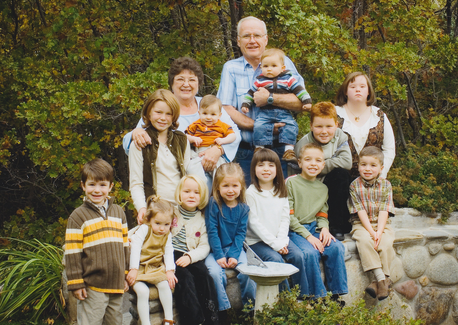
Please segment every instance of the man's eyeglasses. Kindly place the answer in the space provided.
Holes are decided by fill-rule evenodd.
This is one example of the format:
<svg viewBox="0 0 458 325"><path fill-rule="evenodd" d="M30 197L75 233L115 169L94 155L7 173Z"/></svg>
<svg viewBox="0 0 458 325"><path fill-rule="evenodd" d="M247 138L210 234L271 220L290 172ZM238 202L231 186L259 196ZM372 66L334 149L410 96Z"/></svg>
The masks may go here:
<svg viewBox="0 0 458 325"><path fill-rule="evenodd" d="M250 40L252 38L256 39L254 40L259 40L265 36L267 35L265 34L246 34L239 36L241 39L246 40Z"/></svg>

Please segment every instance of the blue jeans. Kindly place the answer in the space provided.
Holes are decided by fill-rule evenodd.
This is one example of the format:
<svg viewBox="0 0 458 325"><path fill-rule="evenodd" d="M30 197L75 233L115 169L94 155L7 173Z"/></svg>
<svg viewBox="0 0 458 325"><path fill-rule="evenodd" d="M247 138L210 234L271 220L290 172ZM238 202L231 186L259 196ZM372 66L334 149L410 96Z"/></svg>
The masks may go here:
<svg viewBox="0 0 458 325"><path fill-rule="evenodd" d="M301 250L290 240L288 247L288 254L282 255L275 251L268 245L263 242L262 241L252 245L249 247L264 261L268 261L272 262L285 263L285 261L297 267L300 270L291 276L292 283L295 287L295 285L299 285L300 293L301 296L305 295L309 295L309 288L307 280L305 257ZM279 286L280 291L289 290L289 284L286 278Z"/></svg>
<svg viewBox="0 0 458 325"><path fill-rule="evenodd" d="M254 148L250 149L241 148L239 147L235 157L234 162L239 163L244 173L247 188L251 183L251 176L250 172L251 162L253 158ZM275 146L270 149L276 152L280 159L283 172L285 179L287 176L287 162L283 161L282 158L284 151L284 145L278 145L280 146Z"/></svg>
<svg viewBox="0 0 458 325"><path fill-rule="evenodd" d="M273 109L260 109L255 121L253 131L254 145L259 146L272 145L274 138L273 133L274 123L281 122L287 124L280 128L278 137L279 143L295 145L298 133L298 126L291 113L285 109L275 108Z"/></svg>
<svg viewBox="0 0 458 325"><path fill-rule="evenodd" d="M289 234L290 240L296 244L303 252L306 258L307 272L307 277L310 288L310 294L317 298L326 296L327 292L321 274L319 261L323 260L325 275L328 289L334 294L342 295L348 293L347 279L347 275L344 257L345 253L345 249L343 245L340 241L331 241L330 245L326 246L322 254L314 248L312 244L296 232L290 231ZM316 221L311 223L302 225L314 236L319 239L319 233L316 232Z"/></svg>
<svg viewBox="0 0 458 325"><path fill-rule="evenodd" d="M227 283L227 279L225 271L216 261L213 254L211 252L205 260L205 264L207 267L210 274L214 281L217 293L219 308L220 311L230 309L231 305L227 296L226 289ZM253 305L255 301L256 289L256 283L252 280L246 275L239 273L237 277L240 283L241 292L242 296L242 301L243 305L248 304L250 299ZM238 259L238 264L247 264L246 252L242 250L242 251ZM226 254L230 247L223 250Z"/></svg>

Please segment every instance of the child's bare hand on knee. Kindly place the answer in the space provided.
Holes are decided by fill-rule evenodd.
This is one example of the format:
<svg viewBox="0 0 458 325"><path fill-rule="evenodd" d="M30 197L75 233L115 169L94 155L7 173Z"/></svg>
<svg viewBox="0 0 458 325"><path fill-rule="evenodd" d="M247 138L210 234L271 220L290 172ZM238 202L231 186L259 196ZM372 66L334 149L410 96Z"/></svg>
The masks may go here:
<svg viewBox="0 0 458 325"><path fill-rule="evenodd" d="M378 231L375 233L375 237L374 242L375 240L374 249L377 249L379 245L383 234L383 229L382 231Z"/></svg>
<svg viewBox="0 0 458 325"><path fill-rule="evenodd" d="M187 255L183 255L176 261L176 265L184 268L188 266L191 262L191 258Z"/></svg>
<svg viewBox="0 0 458 325"><path fill-rule="evenodd" d="M319 251L321 253L323 253L324 249L323 243L317 238L312 235L310 235L305 239L311 243L313 247Z"/></svg>
<svg viewBox="0 0 458 325"><path fill-rule="evenodd" d="M169 282L169 287L172 289L174 289L176 284L178 281L178 280L175 275L174 270L168 270L166 273L168 284Z"/></svg>
<svg viewBox="0 0 458 325"><path fill-rule="evenodd" d="M219 267L220 266L223 268L227 268L228 266L227 262L225 257L222 258L215 261L218 263Z"/></svg>
<svg viewBox="0 0 458 325"><path fill-rule="evenodd" d="M336 241L336 240L332 234L330 233L328 228L322 228L320 234L320 240L323 244L325 246L329 246L332 240Z"/></svg>
<svg viewBox="0 0 458 325"><path fill-rule="evenodd" d="M73 291L73 294L76 299L81 300L81 301L86 299L87 297L87 293L85 288L81 288L83 289L80 289Z"/></svg>
<svg viewBox="0 0 458 325"><path fill-rule="evenodd" d="M279 250L278 251L279 254L284 255L288 254L289 251L288 250L287 246L284 247Z"/></svg>
<svg viewBox="0 0 458 325"><path fill-rule="evenodd" d="M128 280L125 280L124 287L124 292L127 292L129 289L129 285L127 281Z"/></svg>
<svg viewBox="0 0 458 325"><path fill-rule="evenodd" d="M238 262L235 258L229 258L227 263L227 267L230 268L235 268L237 266Z"/></svg>
<svg viewBox="0 0 458 325"><path fill-rule="evenodd" d="M126 279L127 283L131 286L133 286L137 277L138 271L138 269L131 269L128 273L126 277Z"/></svg>

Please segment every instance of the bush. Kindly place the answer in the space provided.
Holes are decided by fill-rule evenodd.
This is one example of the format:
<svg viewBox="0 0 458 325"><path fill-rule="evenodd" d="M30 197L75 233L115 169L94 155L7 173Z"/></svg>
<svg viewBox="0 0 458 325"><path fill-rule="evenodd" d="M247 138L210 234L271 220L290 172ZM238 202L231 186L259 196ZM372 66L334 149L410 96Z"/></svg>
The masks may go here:
<svg viewBox="0 0 458 325"><path fill-rule="evenodd" d="M396 157L394 166L390 169L389 178L393 187L393 193L395 205L399 207L411 207L423 212L437 212L442 213L445 218L452 212L458 210L458 159L457 154L446 149L439 151L437 147L427 145L421 148L412 145L408 145L407 149Z"/></svg>
<svg viewBox="0 0 458 325"><path fill-rule="evenodd" d="M62 261L63 253L61 248L35 240L24 241L12 238L0 238L4 244L12 244L8 241L13 241L16 247L12 248L7 246L0 249L0 286L2 290L0 294L0 321L25 319L23 323L37 323L44 314L50 322L50 315L65 315L61 287L61 276L63 269Z"/></svg>
<svg viewBox="0 0 458 325"><path fill-rule="evenodd" d="M328 297L312 302L308 301L300 302L297 301L298 293L297 288L291 292L284 292L280 293L278 301L271 307L264 307L261 312L256 313L255 318L258 324L267 325L283 325L296 324L301 325L305 324L310 325L318 324L335 325L352 325L361 324L368 325L372 324L383 325L418 325L423 323L419 320L394 320L388 311L378 312L373 309L366 309L364 300L360 300L357 305L341 308L339 304ZM240 323L248 324L252 324L253 320L246 319Z"/></svg>

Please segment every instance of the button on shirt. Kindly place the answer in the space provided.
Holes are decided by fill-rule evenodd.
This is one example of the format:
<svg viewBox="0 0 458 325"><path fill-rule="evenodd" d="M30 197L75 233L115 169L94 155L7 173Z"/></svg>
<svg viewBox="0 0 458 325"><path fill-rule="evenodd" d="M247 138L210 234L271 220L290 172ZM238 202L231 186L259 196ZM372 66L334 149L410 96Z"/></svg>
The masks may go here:
<svg viewBox="0 0 458 325"><path fill-rule="evenodd" d="M227 62L224 65L221 76L221 80L217 95L217 97L221 100L223 105L228 105L233 106L240 112L243 101L243 97L248 91L262 71L261 70L260 63L255 71L249 62L242 56L241 57ZM285 57L285 63L286 69L290 70L293 75L300 84L301 86L305 87L303 78L298 73L292 61L287 57ZM253 140L252 131L245 130L241 129L242 140L251 144ZM246 115L255 121L259 108L255 107L249 111Z"/></svg>

